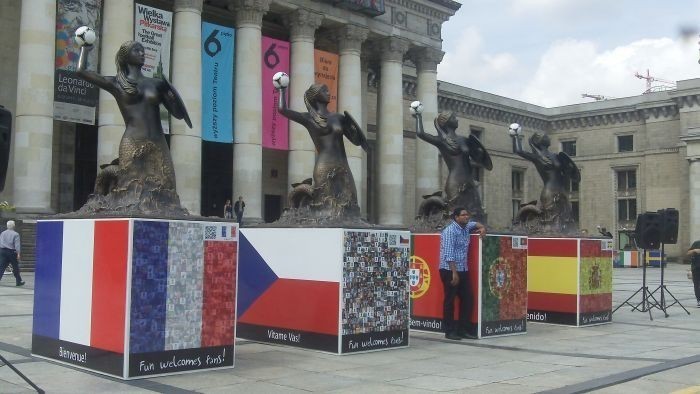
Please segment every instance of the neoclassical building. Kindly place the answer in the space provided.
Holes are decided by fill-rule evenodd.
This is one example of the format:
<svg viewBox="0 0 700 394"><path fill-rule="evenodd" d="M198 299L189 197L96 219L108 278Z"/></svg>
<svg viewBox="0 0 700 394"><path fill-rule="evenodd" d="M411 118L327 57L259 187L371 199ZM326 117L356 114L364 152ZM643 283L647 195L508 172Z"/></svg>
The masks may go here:
<svg viewBox="0 0 700 394"><path fill-rule="evenodd" d="M700 80L679 81L677 89L626 98L553 108L546 108L439 81L436 70L443 57L441 27L461 6L452 0L284 0L102 0L98 72L104 75L115 75L114 55L122 42L133 39L135 6L143 4L172 12L172 47L167 74L188 108L194 127L190 130L182 122L172 121L169 140L176 172L178 192L185 207L195 214L222 216L224 199L244 196L248 221L276 219L284 208L290 184L311 176L315 156L314 145L303 127L290 122L288 150L266 149L262 142L262 91L271 87L261 76L261 41L263 36L289 41L290 107L305 112L302 94L314 80L314 51L318 49L338 55L337 109L350 112L367 133L372 149L367 153L350 144L346 145L363 212L371 222L388 225L410 225L422 196L441 189L446 175L436 148L416 138L414 121L407 107L416 98L424 103L425 130L433 134L432 121L439 111L453 110L458 116L460 134L476 133L489 151L495 164L493 170L479 173L482 199L491 228L508 228L518 204L537 199L542 184L533 166L513 153L507 125L520 122L527 136L534 132L548 133L554 149L568 152L582 170L581 184L571 186L571 197L582 228L595 235L597 226L607 227L624 247L638 213L672 207L680 210L679 245L666 247L669 254L677 257L692 240L700 239ZM54 119L54 105L57 0L26 0L0 3L0 30L4 55L0 60L0 104L14 113L12 150L7 183L0 199L10 201L23 216L70 211L79 208L90 193L98 166L114 159L125 126L113 97L101 90L93 126ZM221 71L233 74L233 143L216 143L202 140L202 22L212 22L235 28L235 60L232 68Z"/></svg>

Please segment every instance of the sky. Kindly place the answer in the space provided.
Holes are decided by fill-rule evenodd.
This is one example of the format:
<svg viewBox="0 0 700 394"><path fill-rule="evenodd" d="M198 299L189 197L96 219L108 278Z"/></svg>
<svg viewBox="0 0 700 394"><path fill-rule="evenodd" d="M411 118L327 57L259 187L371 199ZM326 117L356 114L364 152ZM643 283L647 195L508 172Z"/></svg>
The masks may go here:
<svg viewBox="0 0 700 394"><path fill-rule="evenodd" d="M444 24L442 32L444 57L438 68L438 79L444 81L546 107L552 107L594 101L580 96L584 93L616 98L639 95L646 90L646 81L635 77L636 72L646 75L647 69L652 77L672 82L700 77L700 37L700 0L458 0L462 5L459 11ZM663 84L655 81L652 86Z"/></svg>

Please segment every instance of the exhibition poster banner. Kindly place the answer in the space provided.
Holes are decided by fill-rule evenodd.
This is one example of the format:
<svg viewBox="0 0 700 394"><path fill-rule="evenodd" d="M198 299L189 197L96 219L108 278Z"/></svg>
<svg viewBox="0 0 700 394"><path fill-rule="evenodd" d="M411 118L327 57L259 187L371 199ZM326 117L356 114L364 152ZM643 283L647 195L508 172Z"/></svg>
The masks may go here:
<svg viewBox="0 0 700 394"><path fill-rule="evenodd" d="M481 240L481 306L480 337L484 337L522 333L526 331L527 304L527 237L501 235L495 236L488 235ZM477 236L472 236L472 242L479 242Z"/></svg>
<svg viewBox="0 0 700 394"><path fill-rule="evenodd" d="M99 88L77 76L75 72L78 62L80 47L74 40L74 34L77 28L84 26L89 26L99 33L101 24L101 10L102 0L56 0L55 62L54 91L54 119L59 120L94 125L95 121L96 108L99 95ZM100 42L98 33L97 39L88 55L88 70L97 71L99 58L99 46Z"/></svg>
<svg viewBox="0 0 700 394"><path fill-rule="evenodd" d="M439 272L439 256L440 238L439 234L412 234L412 252L409 270L409 281L411 293L411 328L426 331L442 332L443 298L444 294Z"/></svg>
<svg viewBox="0 0 700 394"><path fill-rule="evenodd" d="M580 244L579 287L579 312L578 325L584 325L606 323L612 321L612 256L613 246L611 240L581 239Z"/></svg>
<svg viewBox="0 0 700 394"><path fill-rule="evenodd" d="M135 7L134 40L143 45L145 52L145 62L142 68L143 75L147 77L167 79L170 68L170 59L172 24L172 13L164 10L136 3ZM165 134L169 133L169 118L167 110L161 106L160 112L161 122Z"/></svg>
<svg viewBox="0 0 700 394"><path fill-rule="evenodd" d="M279 114L277 110L279 94L272 84L272 77L278 72L289 72L290 64L290 46L289 42L262 36L262 91L263 113L262 123L263 135L263 147L271 149L284 150L289 150L289 120Z"/></svg>
<svg viewBox="0 0 700 394"><path fill-rule="evenodd" d="M409 268L411 237L409 231L365 230L344 230L343 270L341 303L342 323L341 353L349 353L408 346L408 332L410 316L410 307Z"/></svg>
<svg viewBox="0 0 700 394"><path fill-rule="evenodd" d="M234 223L169 220L115 219L105 220L86 219L82 220L42 220L37 223L36 283L37 287L33 312L32 351L34 355L72 365L78 368L106 373L123 379L234 366L239 228Z"/></svg>
<svg viewBox="0 0 700 394"><path fill-rule="evenodd" d="M338 76L339 58L337 54L315 49L315 84L326 84L329 89L331 98L327 109L331 112L337 112L337 96L338 84L337 80Z"/></svg>
<svg viewBox="0 0 700 394"><path fill-rule="evenodd" d="M202 51L201 55L202 67L202 138L207 141L226 143L233 143L233 128L232 124L233 104L233 72L234 50L234 28L203 22L202 27Z"/></svg>

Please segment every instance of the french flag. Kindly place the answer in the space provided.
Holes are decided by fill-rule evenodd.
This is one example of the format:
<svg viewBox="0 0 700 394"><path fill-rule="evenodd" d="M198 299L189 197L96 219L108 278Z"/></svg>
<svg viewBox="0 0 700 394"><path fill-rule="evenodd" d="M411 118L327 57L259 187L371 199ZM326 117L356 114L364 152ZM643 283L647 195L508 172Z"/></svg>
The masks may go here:
<svg viewBox="0 0 700 394"><path fill-rule="evenodd" d="M118 353L124 353L126 300L129 224L128 220L71 220L39 222L37 226L37 235L36 264L34 318L34 334Z"/></svg>
<svg viewBox="0 0 700 394"><path fill-rule="evenodd" d="M117 353L142 353L215 346L232 345L234 336L237 241L235 226L230 224L126 219L102 220L73 219L69 220L41 221L37 224L36 279L33 334L44 337ZM129 349L125 344L128 335Z"/></svg>

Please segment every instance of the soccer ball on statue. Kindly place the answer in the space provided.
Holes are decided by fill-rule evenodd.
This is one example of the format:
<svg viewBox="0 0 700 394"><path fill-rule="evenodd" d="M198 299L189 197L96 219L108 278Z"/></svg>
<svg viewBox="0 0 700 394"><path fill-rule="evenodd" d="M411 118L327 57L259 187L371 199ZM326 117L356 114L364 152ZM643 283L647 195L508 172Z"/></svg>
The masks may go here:
<svg viewBox="0 0 700 394"><path fill-rule="evenodd" d="M289 83L289 77L286 73L282 72L277 72L273 77L273 84L276 89L279 89L288 87Z"/></svg>
<svg viewBox="0 0 700 394"><path fill-rule="evenodd" d="M75 41L81 46L89 46L93 45L96 40L96 33L91 27L87 26L82 26L75 30Z"/></svg>
<svg viewBox="0 0 700 394"><path fill-rule="evenodd" d="M512 123L509 127L509 135L511 136L515 136L519 134L521 134L521 126L517 123Z"/></svg>
<svg viewBox="0 0 700 394"><path fill-rule="evenodd" d="M424 108L423 104L419 101L415 101L410 104L409 110L412 115L418 114L420 114L423 112Z"/></svg>

